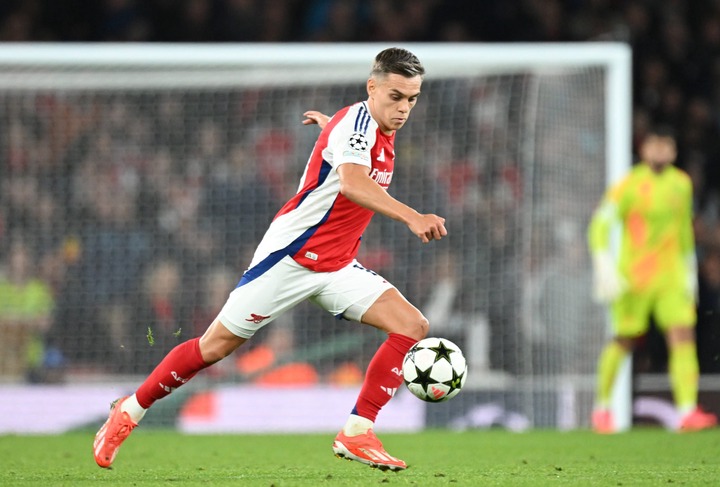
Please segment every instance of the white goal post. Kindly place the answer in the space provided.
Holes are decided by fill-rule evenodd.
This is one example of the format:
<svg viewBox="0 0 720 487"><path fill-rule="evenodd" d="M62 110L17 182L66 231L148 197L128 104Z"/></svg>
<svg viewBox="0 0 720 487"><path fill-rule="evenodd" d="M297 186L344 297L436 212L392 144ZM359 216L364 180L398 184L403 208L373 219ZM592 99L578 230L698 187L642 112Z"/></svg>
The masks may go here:
<svg viewBox="0 0 720 487"><path fill-rule="evenodd" d="M169 296L183 296L173 310L186 319L174 334L189 333L207 297L208 270L222 268L238 276L260 234L296 181L318 132L300 124L304 109L331 111L362 98L372 59L386 44L168 44L0 43L0 121L13 135L0 136L0 150L15 145L31 154L20 172L0 169L0 190L30 178L54 199L57 239L78 243L78 257L64 269L56 291L56 305L45 349L58 348L67 374L76 369L141 376L174 339L171 332L151 350L145 350L148 324L132 325L162 271L194 286L192 296L179 284ZM631 165L631 51L624 43L559 44L399 43L417 55L427 70L421 98L407 126L397 134L397 174L389 191L422 211L447 213L450 237L437 245L418 246L404 228L375 218L360 257L399 287L430 319L436 335L456 339L469 357L468 389L446 406L428 407L428 426L477 427L493 424L569 428L586 426L594 383L595 356L607 334L601 308L589 302L585 230L591 211L608 184L619 179ZM337 380L336 371L349 363L363 370L381 338L325 317L312 307L302 307L275 325L288 335L257 338L287 345L294 359L314 366L320 384ZM44 231L39 220L15 218L9 204L4 226L33 241ZM621 430L630 425L629 365L616 395L616 417ZM125 219L117 228L133 227L133 239L105 228L106 219ZM88 315L112 321L94 342L95 324ZM61 155L35 151L51 140ZM129 218L104 207L128 208ZM103 239L115 240L119 248L108 251ZM0 362L0 379L23 380L4 373ZM237 379L234 363L222 369ZM35 257L40 261L48 250L38 246ZM171 269L156 269L167 260Z"/></svg>

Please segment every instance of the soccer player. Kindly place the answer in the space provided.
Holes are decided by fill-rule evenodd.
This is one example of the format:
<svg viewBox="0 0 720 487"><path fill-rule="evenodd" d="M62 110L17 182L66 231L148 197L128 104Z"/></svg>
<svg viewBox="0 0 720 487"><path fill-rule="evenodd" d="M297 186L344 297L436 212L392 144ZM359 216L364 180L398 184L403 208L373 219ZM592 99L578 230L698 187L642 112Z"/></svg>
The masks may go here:
<svg viewBox="0 0 720 487"><path fill-rule="evenodd" d="M393 285L355 260L361 237L375 212L404 223L424 244L447 235L444 218L433 214L422 214L390 196L386 191L394 174L394 135L406 122L420 95L425 69L415 55L401 48L389 48L376 55L366 87L368 99L339 110L331 119L318 112L307 112L305 124L318 123L322 130L308 161L297 192L278 212L258 246L250 264L217 317L202 336L182 343L169 352L133 395L115 400L108 419L95 436L94 459L103 468L111 465L121 445L154 402L186 383L199 371L223 359L248 340L260 329L303 300L309 299L334 315L367 324L386 332L388 336L370 362L357 402L331 447L336 455L386 470L403 470L407 463L387 453L372 430L376 416L402 382L401 365L405 354L413 344L427 335L428 321Z"/></svg>
<svg viewBox="0 0 720 487"><path fill-rule="evenodd" d="M595 298L601 302L610 303L611 319L614 336L605 347L599 358L596 405L592 417L592 428L599 433L613 433L615 428L609 406L613 385L620 365L632 349L635 339L647 332L651 315L665 336L669 351L669 375L674 399L679 415L678 430L685 431L705 429L716 425L716 417L699 409L697 403L699 373L694 332L696 319L697 269L692 221L692 185L688 175L673 165L676 157L676 144L672 134L656 130L643 140L640 152L642 160L618 183L608 190L590 222L588 238L593 260ZM614 259L610 249L612 229L619 222L622 230L618 258Z"/></svg>

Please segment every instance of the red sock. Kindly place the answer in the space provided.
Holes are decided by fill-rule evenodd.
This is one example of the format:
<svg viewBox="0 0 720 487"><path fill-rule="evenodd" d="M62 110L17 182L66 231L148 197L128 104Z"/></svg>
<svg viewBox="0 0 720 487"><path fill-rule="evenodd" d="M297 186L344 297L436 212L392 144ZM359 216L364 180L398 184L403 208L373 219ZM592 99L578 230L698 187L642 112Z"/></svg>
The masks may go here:
<svg viewBox="0 0 720 487"><path fill-rule="evenodd" d="M405 335L390 333L387 340L381 345L369 364L361 390L356 404L353 413L370 420L374 422L380 409L389 401L403 382L402 373L402 364L405 354L418 341Z"/></svg>
<svg viewBox="0 0 720 487"><path fill-rule="evenodd" d="M204 361L200 352L198 337L179 344L168 353L136 391L136 396L139 404L147 410L155 401L168 395L175 389L181 386L192 378L196 373L210 365Z"/></svg>

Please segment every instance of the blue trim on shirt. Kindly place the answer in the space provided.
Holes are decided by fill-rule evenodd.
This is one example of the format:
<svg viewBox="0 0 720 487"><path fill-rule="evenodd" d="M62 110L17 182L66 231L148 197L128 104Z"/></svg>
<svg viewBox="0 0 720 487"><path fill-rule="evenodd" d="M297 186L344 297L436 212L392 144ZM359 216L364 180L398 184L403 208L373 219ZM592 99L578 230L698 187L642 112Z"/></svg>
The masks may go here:
<svg viewBox="0 0 720 487"><path fill-rule="evenodd" d="M307 196L313 191L322 185L326 179L332 168L332 167L327 161L323 160L319 171L317 184L313 187L307 189L303 194L299 200L295 208L299 207Z"/></svg>
<svg viewBox="0 0 720 487"><path fill-rule="evenodd" d="M236 287L237 288L249 283L261 276L275 265L286 256L293 256L301 249L314 234L327 220L334 206L335 201L328 210L320 221L308 229L286 247L275 251L270 254L264 259L256 265L245 272L238 283Z"/></svg>
<svg viewBox="0 0 720 487"><path fill-rule="evenodd" d="M358 111L357 115L356 116L354 127L354 131L358 133L359 127L361 122L360 122L364 114L364 110L362 106Z"/></svg>

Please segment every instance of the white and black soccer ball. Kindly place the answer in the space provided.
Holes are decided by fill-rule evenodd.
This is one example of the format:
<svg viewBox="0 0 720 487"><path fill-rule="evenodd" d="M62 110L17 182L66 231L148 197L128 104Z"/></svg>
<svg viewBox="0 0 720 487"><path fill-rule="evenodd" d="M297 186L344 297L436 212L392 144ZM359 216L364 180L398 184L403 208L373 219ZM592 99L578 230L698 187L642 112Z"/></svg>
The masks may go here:
<svg viewBox="0 0 720 487"><path fill-rule="evenodd" d="M444 338L431 337L421 340L411 347L404 358L402 370L405 383L409 390L417 397L428 402L440 402L445 401L457 395L464 385L467 377L467 367L466 360L460 348L453 342Z"/></svg>

